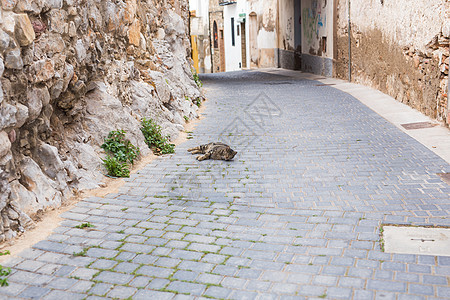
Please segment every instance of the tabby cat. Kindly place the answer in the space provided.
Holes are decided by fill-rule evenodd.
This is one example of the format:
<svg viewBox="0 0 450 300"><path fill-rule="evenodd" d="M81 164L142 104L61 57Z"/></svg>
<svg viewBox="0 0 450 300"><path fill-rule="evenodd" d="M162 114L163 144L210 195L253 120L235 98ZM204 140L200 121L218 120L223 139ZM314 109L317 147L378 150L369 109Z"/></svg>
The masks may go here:
<svg viewBox="0 0 450 300"><path fill-rule="evenodd" d="M231 149L228 145L218 142L214 143L211 143L188 149L191 154L203 154L205 155L197 156L197 160L201 161L209 159L220 160L224 160L229 161L233 159L237 152Z"/></svg>

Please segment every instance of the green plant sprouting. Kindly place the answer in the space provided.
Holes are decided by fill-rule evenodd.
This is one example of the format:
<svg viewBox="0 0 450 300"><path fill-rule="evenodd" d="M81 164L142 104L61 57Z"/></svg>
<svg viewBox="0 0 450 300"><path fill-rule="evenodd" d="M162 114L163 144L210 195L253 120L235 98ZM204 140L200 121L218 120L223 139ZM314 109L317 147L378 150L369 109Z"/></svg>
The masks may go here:
<svg viewBox="0 0 450 300"><path fill-rule="evenodd" d="M175 145L170 143L169 142L169 136L163 136L161 131L161 127L152 119L143 118L141 125L141 130L145 138L145 140L149 148L157 155L167 154L174 153L174 149Z"/></svg>
<svg viewBox="0 0 450 300"><path fill-rule="evenodd" d="M122 130L115 131L111 131L108 136L105 140L105 142L102 146L102 148L113 154L118 159L123 162L129 162L133 165L134 160L139 156L140 152L139 148L133 145L129 140L125 139L125 135L126 131Z"/></svg>
<svg viewBox="0 0 450 300"><path fill-rule="evenodd" d="M103 161L105 167L108 171L108 175L115 177L124 177L128 178L130 175L130 170L128 165L126 162L122 162L115 157L113 156L108 155Z"/></svg>
<svg viewBox="0 0 450 300"><path fill-rule="evenodd" d="M0 285L1 287L8 286L9 284L7 278L7 276L9 276L11 272L11 268L4 268L4 267L0 265Z"/></svg>
<svg viewBox="0 0 450 300"><path fill-rule="evenodd" d="M95 226L88 222L87 223L83 223L79 225L75 226L75 228L82 229L86 228L90 228L95 227Z"/></svg>
<svg viewBox="0 0 450 300"><path fill-rule="evenodd" d="M130 177L130 171L128 163L133 164L140 154L139 148L133 145L130 141L125 138L126 131L122 130L118 130L116 131L111 131L106 139L104 143L101 147L109 153L105 159L103 159L103 163L108 172L108 175L116 177Z"/></svg>
<svg viewBox="0 0 450 300"><path fill-rule="evenodd" d="M192 69L193 78L198 87L200 88L204 85L203 84L200 79L198 74L197 73L195 69Z"/></svg>

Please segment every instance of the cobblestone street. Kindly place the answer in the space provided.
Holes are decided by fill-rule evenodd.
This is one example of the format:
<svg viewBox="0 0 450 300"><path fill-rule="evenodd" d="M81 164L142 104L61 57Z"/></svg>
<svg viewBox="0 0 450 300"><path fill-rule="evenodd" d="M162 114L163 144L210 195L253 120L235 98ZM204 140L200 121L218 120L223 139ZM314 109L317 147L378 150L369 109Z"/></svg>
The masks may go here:
<svg viewBox="0 0 450 300"><path fill-rule="evenodd" d="M14 269L8 279L9 286L0 288L0 299L99 299L103 297L126 299L190 299L200 297L223 299L294 299L314 298L341 299L450 299L450 257L383 253L380 243L380 224L450 225L450 186L442 181L437 174L450 172L448 163L349 95L319 82L253 71L203 76L208 100L203 118L186 142L176 148L176 154L158 158L130 178L117 194L80 201L72 210L63 214L64 220L51 236L4 264ZM238 152L234 161L197 161L187 148L214 141L225 142ZM88 222L95 226L83 229L74 227Z"/></svg>

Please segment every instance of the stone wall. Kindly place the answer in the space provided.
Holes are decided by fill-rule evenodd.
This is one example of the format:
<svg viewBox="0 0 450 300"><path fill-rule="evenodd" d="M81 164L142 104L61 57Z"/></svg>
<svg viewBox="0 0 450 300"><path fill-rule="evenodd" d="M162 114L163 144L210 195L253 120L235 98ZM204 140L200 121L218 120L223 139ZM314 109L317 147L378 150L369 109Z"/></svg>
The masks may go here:
<svg viewBox="0 0 450 300"><path fill-rule="evenodd" d="M125 129L129 139L141 148L142 156L150 153L139 128L141 118L152 117L162 125L164 133L175 139L185 123L184 117L195 118L197 108L191 100L202 96L192 77L189 55L188 22L188 6L186 0L121 0L113 1L91 0L1 0L0 25L0 241L10 239L33 224L33 217L47 209L57 207L77 191L97 187L104 174L101 158L105 156L100 146L111 130Z"/></svg>
<svg viewBox="0 0 450 300"><path fill-rule="evenodd" d="M450 116L448 108L448 79L450 28L450 0L419 0L415 1L403 0L391 1L385 0L381 1L351 0L352 77L355 82L371 86L384 92L394 97L399 101L421 111L429 116L450 125ZM335 60L335 75L340 78L348 79L348 28L347 24L348 6L348 0L339 0L337 10L337 50Z"/></svg>
<svg viewBox="0 0 450 300"><path fill-rule="evenodd" d="M223 6L220 6L218 1L214 0L209 0L209 22L211 47L212 53L211 52L212 61L211 73L225 72L225 51L223 35L224 29L224 23ZM214 32L214 21L217 26L217 33ZM213 41L216 37L216 43Z"/></svg>

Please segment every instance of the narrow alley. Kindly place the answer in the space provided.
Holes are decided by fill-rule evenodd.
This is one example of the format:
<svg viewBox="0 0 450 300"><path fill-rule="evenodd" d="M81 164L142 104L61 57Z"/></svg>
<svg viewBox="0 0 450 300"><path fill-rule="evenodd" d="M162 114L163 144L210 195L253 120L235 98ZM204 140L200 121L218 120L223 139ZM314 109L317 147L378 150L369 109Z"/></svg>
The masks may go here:
<svg viewBox="0 0 450 300"><path fill-rule="evenodd" d="M63 215L65 219L52 235L3 265L12 268L8 286L0 289L1 299L95 299L111 298L154 299L190 299L204 297L218 299L298 299L313 298L346 299L450 299L450 257L412 254L391 254L383 251L382 224L449 225L450 187L437 174L450 172L450 164L348 94L318 81L260 71L242 71L202 76L208 100L201 120L186 142L176 148L176 154L160 157L132 176L117 194L85 199ZM187 152L188 148L215 141L225 142L238 152L234 161L198 161ZM76 229L86 222L94 227Z"/></svg>

